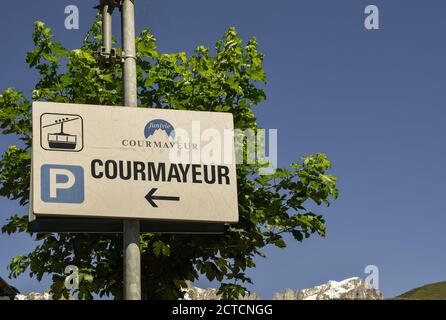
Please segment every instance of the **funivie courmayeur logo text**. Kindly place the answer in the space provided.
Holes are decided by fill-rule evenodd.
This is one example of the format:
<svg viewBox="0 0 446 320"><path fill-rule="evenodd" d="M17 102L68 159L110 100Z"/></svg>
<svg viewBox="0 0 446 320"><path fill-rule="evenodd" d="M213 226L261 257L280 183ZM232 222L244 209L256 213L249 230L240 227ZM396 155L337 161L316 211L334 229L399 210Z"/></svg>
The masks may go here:
<svg viewBox="0 0 446 320"><path fill-rule="evenodd" d="M160 131L164 131L170 139L175 139L175 130L173 126L168 122L164 120L160 119L156 119L149 122L146 126L144 130L144 134L146 139L147 139L154 135L158 130Z"/></svg>
<svg viewBox="0 0 446 320"><path fill-rule="evenodd" d="M191 149L197 149L197 145L193 143L183 142L175 142L176 132L174 126L167 121L162 119L155 119L147 123L144 129L144 134L145 140L128 138L122 140L122 144L124 147L139 148L173 149L173 148L190 150Z"/></svg>

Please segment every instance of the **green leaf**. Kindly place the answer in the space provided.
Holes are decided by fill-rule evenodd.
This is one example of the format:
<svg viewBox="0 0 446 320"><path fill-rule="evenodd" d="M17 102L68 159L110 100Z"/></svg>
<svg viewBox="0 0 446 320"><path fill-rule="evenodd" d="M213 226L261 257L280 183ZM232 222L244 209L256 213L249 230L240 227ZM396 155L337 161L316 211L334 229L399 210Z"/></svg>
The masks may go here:
<svg viewBox="0 0 446 320"><path fill-rule="evenodd" d="M101 79L108 82L112 83L114 82L114 78L113 74L109 73L110 74L100 75L100 79Z"/></svg>
<svg viewBox="0 0 446 320"><path fill-rule="evenodd" d="M51 47L52 52L57 55L66 55L68 54L68 50L63 47L60 43L53 43Z"/></svg>
<svg viewBox="0 0 446 320"><path fill-rule="evenodd" d="M153 251L156 256L161 256L159 255L168 256L170 255L170 246L161 241L156 241L153 245Z"/></svg>

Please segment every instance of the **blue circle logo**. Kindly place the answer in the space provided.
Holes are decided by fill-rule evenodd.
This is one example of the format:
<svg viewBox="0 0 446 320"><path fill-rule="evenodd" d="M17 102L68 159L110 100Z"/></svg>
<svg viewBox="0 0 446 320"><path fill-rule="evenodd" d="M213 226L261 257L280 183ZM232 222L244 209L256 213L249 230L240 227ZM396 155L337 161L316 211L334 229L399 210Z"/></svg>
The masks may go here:
<svg viewBox="0 0 446 320"><path fill-rule="evenodd" d="M170 138L174 139L175 137L175 130L173 126L168 122L164 120L160 119L156 119L151 121L145 126L144 133L146 139L152 136L159 130L164 131L166 135Z"/></svg>

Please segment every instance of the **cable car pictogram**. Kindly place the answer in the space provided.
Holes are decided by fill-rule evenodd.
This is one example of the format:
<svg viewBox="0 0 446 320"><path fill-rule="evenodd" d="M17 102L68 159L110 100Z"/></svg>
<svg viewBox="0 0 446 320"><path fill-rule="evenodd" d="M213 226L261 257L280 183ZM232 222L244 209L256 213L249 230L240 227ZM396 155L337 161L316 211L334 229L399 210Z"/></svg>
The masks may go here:
<svg viewBox="0 0 446 320"><path fill-rule="evenodd" d="M63 118L56 120L54 123L41 127L44 128L55 126L60 126L60 132L56 133L48 133L47 137L49 146L52 149L65 149L72 150L76 149L77 143L77 135L69 134L64 132L64 124L68 122L79 120L81 119L79 117L73 118L66 117L68 118Z"/></svg>

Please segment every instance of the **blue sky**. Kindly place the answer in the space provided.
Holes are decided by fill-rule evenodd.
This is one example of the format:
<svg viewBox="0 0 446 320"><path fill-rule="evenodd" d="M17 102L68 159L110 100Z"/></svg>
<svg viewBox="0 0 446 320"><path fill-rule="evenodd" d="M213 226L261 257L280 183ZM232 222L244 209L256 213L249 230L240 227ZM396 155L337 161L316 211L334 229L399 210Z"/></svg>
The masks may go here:
<svg viewBox="0 0 446 320"><path fill-rule="evenodd" d="M304 155L315 152L327 153L334 166L332 173L339 177L340 198L330 207L319 209L327 218L327 238L313 238L301 243L292 242L286 250L272 248L265 250L267 259L257 259L257 267L249 272L255 284L249 288L270 299L273 293L287 288L300 289L323 283L329 280L340 280L354 276L363 276L366 265L377 265L380 271L380 288L387 298L423 284L445 280L446 253L445 179L444 161L446 148L442 141L446 135L446 78L446 46L444 22L445 2L439 0L419 1L409 0L379 1L348 0L326 1L319 0L271 1L258 0L224 1L136 0L138 31L147 26L157 37L159 50L166 53L182 51L190 52L198 45L211 46L229 26L235 26L244 40L256 36L265 55L265 67L269 82L265 88L268 99L255 109L262 127L279 129L278 161L282 167ZM29 94L37 76L24 63L26 51L32 47L31 35L34 20L42 20L52 27L57 39L70 49L78 47L95 14L93 0L43 0L36 2L18 0L4 4L0 13L0 36L2 40L0 90L12 86ZM7 278L6 266L12 257L30 250L36 245L26 235L0 236L0 276ZM371 3L380 8L381 30L369 31L364 28L364 8ZM79 5L80 13L80 30L65 30L64 25L64 8L71 4ZM24 292L45 289L50 285L47 279L40 283L25 276L10 282ZM24 213L28 210L1 198L0 222L13 213ZM0 150L15 142L13 138L2 136L0 140ZM197 284L204 286L213 285L201 279Z"/></svg>

